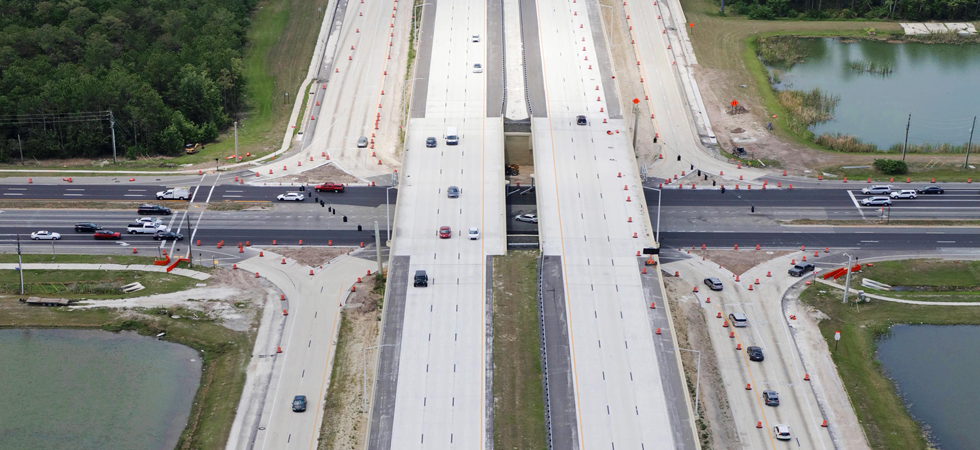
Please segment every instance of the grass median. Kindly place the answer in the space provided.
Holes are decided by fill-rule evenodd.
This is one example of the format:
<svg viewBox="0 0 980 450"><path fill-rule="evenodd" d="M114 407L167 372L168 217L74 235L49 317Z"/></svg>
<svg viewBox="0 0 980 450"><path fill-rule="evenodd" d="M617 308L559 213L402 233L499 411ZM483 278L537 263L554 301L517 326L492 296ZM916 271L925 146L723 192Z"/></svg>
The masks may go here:
<svg viewBox="0 0 980 450"><path fill-rule="evenodd" d="M538 251L510 251L507 255L494 258L493 274L494 284L493 288L494 422L494 447L500 449L547 449L545 424L539 332L537 312L537 265Z"/></svg>
<svg viewBox="0 0 980 450"><path fill-rule="evenodd" d="M193 278L158 272L83 270L24 270L25 296L37 296L55 298L80 299L106 299L132 297L175 292L187 289L199 282ZM20 296L20 274L15 270L0 270L0 294ZM130 294L123 293L119 287L134 282L140 282L146 289Z"/></svg>
<svg viewBox="0 0 980 450"><path fill-rule="evenodd" d="M852 405L873 449L928 448L921 425L908 412L894 385L885 375L876 357L877 342L880 337L888 333L892 325L901 324L958 325L980 325L980 307L957 307L904 304L873 300L869 303L842 304L840 291L819 284L806 289L801 295L802 301L827 315L818 325L831 351L833 360L848 392ZM896 263L910 265L918 282L959 283L968 278L949 266L918 270L932 264L925 261L901 261ZM874 268L881 266L880 270L864 274L888 280L891 275L900 280L909 278L899 268L876 262ZM842 336L835 351L834 331L840 331ZM975 265L969 277L976 277Z"/></svg>
<svg viewBox="0 0 980 450"><path fill-rule="evenodd" d="M21 258L23 264L34 263L51 263L49 264L68 263L98 264L145 265L153 265L155 258L143 256L121 255L91 255L69 254L23 254ZM0 263L17 263L18 259L17 254L0 254Z"/></svg>
<svg viewBox="0 0 980 450"><path fill-rule="evenodd" d="M886 291L863 288L867 292L894 298L922 301L951 302L980 302L980 261L934 260L902 260L877 262L870 266L866 266L852 278L852 285L860 286L861 280L865 278L891 285L894 290Z"/></svg>

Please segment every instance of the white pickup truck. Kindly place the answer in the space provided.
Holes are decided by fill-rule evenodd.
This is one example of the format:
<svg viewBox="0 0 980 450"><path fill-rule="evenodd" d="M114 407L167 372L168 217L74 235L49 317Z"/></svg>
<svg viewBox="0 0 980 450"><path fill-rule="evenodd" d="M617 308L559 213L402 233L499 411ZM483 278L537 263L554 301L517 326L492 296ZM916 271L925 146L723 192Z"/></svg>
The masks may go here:
<svg viewBox="0 0 980 450"><path fill-rule="evenodd" d="M169 229L166 225L151 223L144 222L142 223L134 223L127 225L127 231L131 234L154 234L158 231L168 231Z"/></svg>
<svg viewBox="0 0 980 450"><path fill-rule="evenodd" d="M169 199L186 200L191 198L190 189L186 187L173 187L175 188L170 188L164 191L160 191L156 193L156 198L159 200Z"/></svg>

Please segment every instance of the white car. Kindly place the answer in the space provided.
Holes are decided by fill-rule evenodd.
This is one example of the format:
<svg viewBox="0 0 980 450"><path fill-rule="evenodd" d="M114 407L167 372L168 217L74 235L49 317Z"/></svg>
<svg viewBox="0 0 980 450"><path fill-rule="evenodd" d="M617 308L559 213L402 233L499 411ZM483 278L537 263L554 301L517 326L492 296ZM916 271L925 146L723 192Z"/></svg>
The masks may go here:
<svg viewBox="0 0 980 450"><path fill-rule="evenodd" d="M58 232L43 231L44 230L31 233L31 239L36 240L61 240L61 236Z"/></svg>
<svg viewBox="0 0 980 450"><path fill-rule="evenodd" d="M138 219L135 221L138 223L145 223L162 224L162 219L158 218L142 217Z"/></svg>
<svg viewBox="0 0 980 450"><path fill-rule="evenodd" d="M482 73L483 71L482 65L479 63L477 63L473 65L473 72L476 73Z"/></svg>
<svg viewBox="0 0 980 450"><path fill-rule="evenodd" d="M915 199L917 196L917 192L914 190L902 190L900 191L895 191L891 192L890 197L893 199Z"/></svg>
<svg viewBox="0 0 980 450"><path fill-rule="evenodd" d="M303 201L305 198L304 194L296 192L291 192L279 195L277 198L280 201Z"/></svg>
<svg viewBox="0 0 980 450"><path fill-rule="evenodd" d="M480 42L480 35L473 35L471 39L471 41L475 43Z"/></svg>
<svg viewBox="0 0 980 450"><path fill-rule="evenodd" d="M470 227L468 231L468 238L471 240L479 240L480 236L480 232L478 228L476 227Z"/></svg>
<svg viewBox="0 0 980 450"><path fill-rule="evenodd" d="M890 197L882 197L871 197L865 198L860 201L863 206L890 206L892 203Z"/></svg>
<svg viewBox="0 0 980 450"><path fill-rule="evenodd" d="M792 438L791 431L789 426L784 424L776 424L773 429L774 437L779 440L789 440Z"/></svg>
<svg viewBox="0 0 980 450"><path fill-rule="evenodd" d="M538 223L538 219L536 215L532 214L522 214L524 215L519 215L515 217L515 220L522 222L533 223Z"/></svg>
<svg viewBox="0 0 980 450"><path fill-rule="evenodd" d="M891 193L893 189L891 185L876 185L862 189L862 193L866 195L887 195Z"/></svg>

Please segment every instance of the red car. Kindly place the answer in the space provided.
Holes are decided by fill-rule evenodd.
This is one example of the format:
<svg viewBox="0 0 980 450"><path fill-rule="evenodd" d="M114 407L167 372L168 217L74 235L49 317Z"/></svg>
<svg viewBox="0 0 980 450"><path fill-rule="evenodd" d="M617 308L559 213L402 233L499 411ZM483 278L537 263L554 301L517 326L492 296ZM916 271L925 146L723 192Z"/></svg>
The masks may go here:
<svg viewBox="0 0 980 450"><path fill-rule="evenodd" d="M97 230L93 235L95 239L113 239L117 240L122 238L120 232L116 232L108 230Z"/></svg>
<svg viewBox="0 0 980 450"><path fill-rule="evenodd" d="M319 192L326 191L331 191L337 193L344 192L345 188L343 184L335 183L325 183L314 187L315 191Z"/></svg>
<svg viewBox="0 0 980 450"><path fill-rule="evenodd" d="M451 238L451 228L448 226L444 226L439 228L439 238L443 239L447 239Z"/></svg>

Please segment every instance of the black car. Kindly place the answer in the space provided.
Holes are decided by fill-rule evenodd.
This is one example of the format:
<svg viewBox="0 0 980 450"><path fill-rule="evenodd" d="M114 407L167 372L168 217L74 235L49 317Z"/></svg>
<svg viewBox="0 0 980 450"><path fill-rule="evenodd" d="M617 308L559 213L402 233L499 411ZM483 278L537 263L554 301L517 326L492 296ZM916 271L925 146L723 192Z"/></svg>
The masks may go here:
<svg viewBox="0 0 980 450"><path fill-rule="evenodd" d="M183 239L183 235L172 231L159 231L155 233L153 238L156 240L175 240L179 241Z"/></svg>
<svg viewBox="0 0 980 450"><path fill-rule="evenodd" d="M428 137L426 140L426 147L431 148L433 148L437 146L437 141L435 137Z"/></svg>
<svg viewBox="0 0 980 450"><path fill-rule="evenodd" d="M793 267L788 270L789 275L796 277L801 277L807 273L815 270L815 266L810 263L805 263L803 264L797 264Z"/></svg>
<svg viewBox="0 0 980 450"><path fill-rule="evenodd" d="M74 228L76 232L93 232L101 229L102 227L96 224L89 222L79 222L81 223L76 223Z"/></svg>
<svg viewBox="0 0 980 450"><path fill-rule="evenodd" d="M138 214L143 215L171 215L172 213L170 208L165 207L157 205L149 204L143 204L138 207Z"/></svg>
<svg viewBox="0 0 980 450"><path fill-rule="evenodd" d="M764 356L761 347L755 346L750 346L746 348L750 361L764 361Z"/></svg>
<svg viewBox="0 0 980 450"><path fill-rule="evenodd" d="M307 406L307 399L305 395L298 395L294 397L292 404L292 410L295 412L302 412L306 410Z"/></svg>
<svg viewBox="0 0 980 450"><path fill-rule="evenodd" d="M414 283L414 287L428 287L428 278L426 272L423 270L419 270L415 272Z"/></svg>
<svg viewBox="0 0 980 450"><path fill-rule="evenodd" d="M577 125L587 125L588 123L587 119L585 115L578 115L577 118Z"/></svg>
<svg viewBox="0 0 980 450"><path fill-rule="evenodd" d="M920 189L916 190L918 194L944 194L944 191L941 187L937 186L930 186Z"/></svg>
<svg viewBox="0 0 980 450"><path fill-rule="evenodd" d="M712 277L704 279L704 284L708 286L711 290L715 291L719 291L723 290L723 285L721 281L717 278Z"/></svg>
<svg viewBox="0 0 980 450"><path fill-rule="evenodd" d="M765 390L763 393L763 399L766 405L776 407L774 406L779 406L780 402L779 401L778 392L771 390Z"/></svg>

